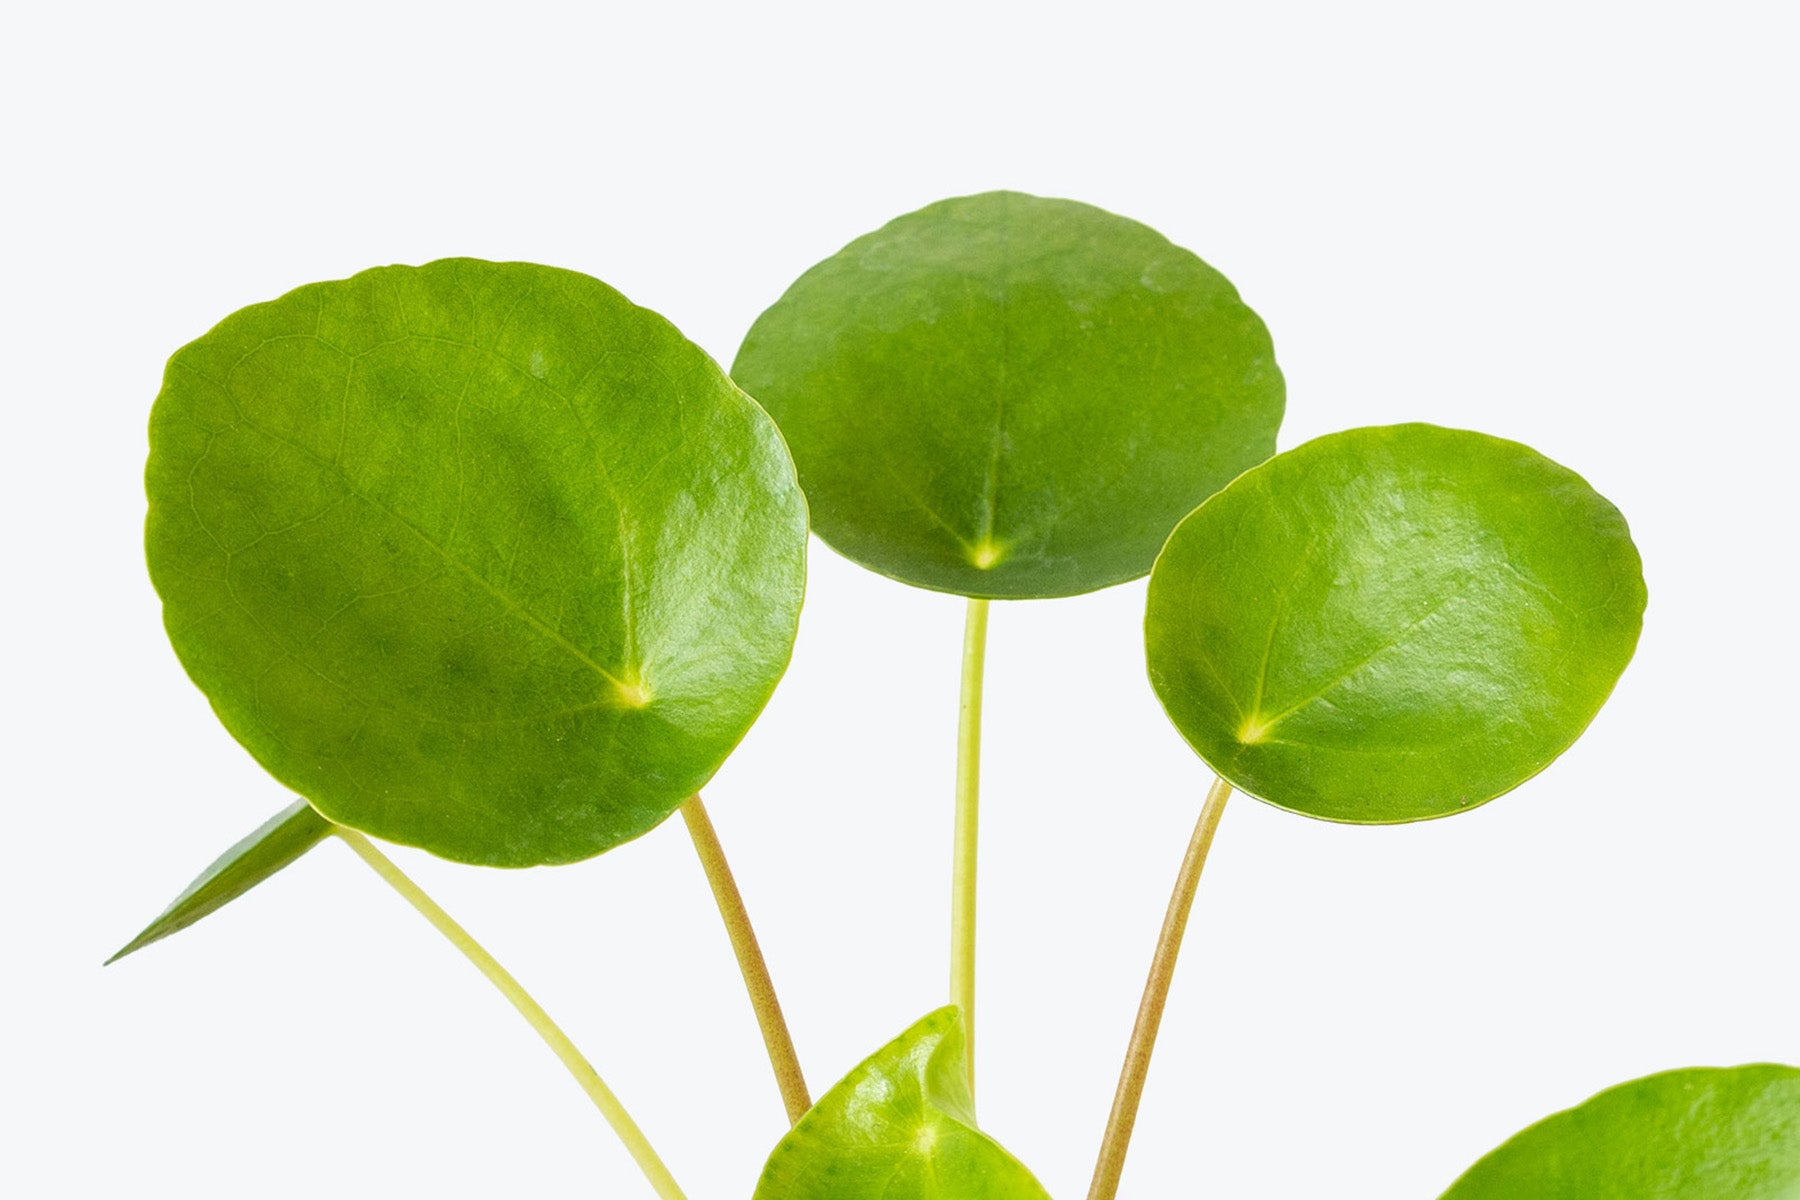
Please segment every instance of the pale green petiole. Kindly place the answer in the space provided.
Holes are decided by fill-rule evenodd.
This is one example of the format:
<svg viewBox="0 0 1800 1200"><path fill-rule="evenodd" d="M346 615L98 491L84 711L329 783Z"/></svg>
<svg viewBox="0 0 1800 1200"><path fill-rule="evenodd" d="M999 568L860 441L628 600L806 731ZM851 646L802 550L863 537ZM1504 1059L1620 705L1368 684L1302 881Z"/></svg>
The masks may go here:
<svg viewBox="0 0 1800 1200"><path fill-rule="evenodd" d="M332 831L476 966L512 1004L569 1071L613 1129L662 1200L686 1200L683 1193L638 1126L586 1058L530 994L480 944L361 833L338 825Z"/></svg>
<svg viewBox="0 0 1800 1200"><path fill-rule="evenodd" d="M950 998L962 1011L967 1041L966 1063L971 1096L974 1090L976 912L980 735L983 681L989 600L971 597L967 603L962 667L957 759L953 875Z"/></svg>

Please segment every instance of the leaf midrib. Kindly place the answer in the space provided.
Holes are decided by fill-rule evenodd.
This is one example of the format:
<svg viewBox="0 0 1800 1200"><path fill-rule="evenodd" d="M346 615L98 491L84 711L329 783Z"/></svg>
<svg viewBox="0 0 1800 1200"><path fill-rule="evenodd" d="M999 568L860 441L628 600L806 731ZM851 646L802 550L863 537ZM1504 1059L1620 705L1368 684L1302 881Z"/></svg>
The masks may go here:
<svg viewBox="0 0 1800 1200"><path fill-rule="evenodd" d="M503 606L504 610L534 630L616 688L625 688L625 683L513 597L491 583L417 526L386 505L358 490L339 466L300 444L260 426L244 415L240 405L239 422L241 427L295 451L332 474L339 482L346 494L385 515L432 550L447 564L460 572Z"/></svg>
<svg viewBox="0 0 1800 1200"><path fill-rule="evenodd" d="M1465 597L1478 576L1470 573L1451 591L1436 601L1428 610L1399 630L1373 650L1304 697L1276 713L1258 721L1263 730L1272 732L1281 722L1312 705L1360 673L1381 656L1402 646L1412 634L1455 602ZM1258 741L1273 740L1266 737Z"/></svg>
<svg viewBox="0 0 1800 1200"><path fill-rule="evenodd" d="M975 542L975 546L992 545L996 525L1000 462L1003 443L1007 388L1011 386L1010 357L1010 313L1011 227L1010 218L1011 196L1003 193L1000 201L1002 212L999 228L1001 243L998 296L1000 345L996 358L994 428L985 478L983 527Z"/></svg>
<svg viewBox="0 0 1800 1200"><path fill-rule="evenodd" d="M243 404L228 379L237 368L268 345L280 341L310 339L348 359L353 372L356 362L382 349L411 341L423 341L476 351L528 380L563 403L575 420L596 459L604 485L615 508L624 581L621 613L628 655L635 655L636 623L631 601L631 555L624 505L602 455L597 438L571 397L488 345L411 329L397 291L394 300L403 333L352 353L313 331L266 336L234 360L224 381L213 380L182 362L193 374L217 387L231 401L242 427L292 449L331 472L343 485L345 492L394 520L496 599L510 615L515 616L619 690L630 686L571 642L541 618L455 557L441 544L393 510L356 490L337 460L327 460L305 446L258 426L245 415ZM502 331L532 292L529 288L507 311ZM347 420L348 380L340 434L340 457Z"/></svg>

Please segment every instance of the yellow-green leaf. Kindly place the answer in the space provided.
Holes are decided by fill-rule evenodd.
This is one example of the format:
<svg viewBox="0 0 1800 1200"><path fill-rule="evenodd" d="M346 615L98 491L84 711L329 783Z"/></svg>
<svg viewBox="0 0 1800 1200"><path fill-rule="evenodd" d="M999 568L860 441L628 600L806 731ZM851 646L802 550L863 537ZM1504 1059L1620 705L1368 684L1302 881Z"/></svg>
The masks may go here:
<svg viewBox="0 0 1800 1200"><path fill-rule="evenodd" d="M1445 1193L1442 1200L1793 1200L1800 1195L1800 1068L1763 1064L1724 1069L1700 1068L1672 1071L1617 1086L1522 1131L1478 1162Z"/></svg>
<svg viewBox="0 0 1800 1200"><path fill-rule="evenodd" d="M754 1194L755 1200L1048 1200L1047 1195L1025 1166L976 1127L966 1071L964 1026L958 1008L947 1007L931 1013L853 1070L817 1102L772 1152Z"/></svg>

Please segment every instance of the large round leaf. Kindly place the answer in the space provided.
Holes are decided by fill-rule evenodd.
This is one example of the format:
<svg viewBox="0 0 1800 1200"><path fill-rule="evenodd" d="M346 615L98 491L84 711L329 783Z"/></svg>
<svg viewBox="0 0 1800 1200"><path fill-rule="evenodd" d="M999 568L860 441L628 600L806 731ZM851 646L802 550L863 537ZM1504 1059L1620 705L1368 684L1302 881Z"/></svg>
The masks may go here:
<svg viewBox="0 0 1800 1200"><path fill-rule="evenodd" d="M932 1012L853 1070L816 1103L773 1150L756 1188L753 1200L1049 1200L1026 1166L976 1128L967 1077L965 1032L959 1009L952 1006Z"/></svg>
<svg viewBox="0 0 1800 1200"><path fill-rule="evenodd" d="M766 702L789 658L803 589L805 510L789 461L772 421L671 325L591 277L540 266L448 260L418 268L391 267L301 289L238 312L173 357L151 419L148 560L175 650L232 734L270 771L335 821L463 861L515 866L582 859L649 830L714 773Z"/></svg>
<svg viewBox="0 0 1800 1200"><path fill-rule="evenodd" d="M1528 780L1574 742L1600 708L1635 649L1645 600L1640 561L1621 514L1575 474L1522 445L1471 432L1407 425L1353 430L1317 439L1249 471L1191 514L1172 534L1152 573L1145 619L1152 684L1176 726L1215 771L1244 792L1311 816L1360 823L1400 822L1450 814L1480 804Z"/></svg>
<svg viewBox="0 0 1800 1200"><path fill-rule="evenodd" d="M1443 1200L1793 1200L1800 1195L1800 1070L1786 1066L1758 1065L1727 1069L1702 1068L1667 1072L1615 1087L1522 1131L1476 1164L1444 1194Z"/></svg>
<svg viewBox="0 0 1800 1200"><path fill-rule="evenodd" d="M1230 479L1272 453L1285 395L1266 329L1223 276L1146 226L1084 204L997 191L940 202L891 222L808 271L750 329L733 367L734 377L776 417L793 451L821 538L858 563L911 584L972 596L1015 598L1075 594L1143 575L1176 520Z"/></svg>

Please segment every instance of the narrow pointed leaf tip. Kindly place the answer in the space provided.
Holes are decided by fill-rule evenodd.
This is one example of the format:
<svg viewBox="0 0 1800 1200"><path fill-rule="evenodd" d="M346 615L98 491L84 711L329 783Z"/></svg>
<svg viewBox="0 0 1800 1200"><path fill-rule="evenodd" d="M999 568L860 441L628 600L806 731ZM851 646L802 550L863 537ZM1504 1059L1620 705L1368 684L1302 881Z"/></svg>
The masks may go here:
<svg viewBox="0 0 1800 1200"><path fill-rule="evenodd" d="M1650 1076L1604 1091L1580 1106L1552 1116L1524 1130L1479 1161L1443 1194L1442 1200L1789 1200L1800 1197L1800 1068L1763 1064L1731 1068L1692 1068Z"/></svg>
<svg viewBox="0 0 1800 1200"><path fill-rule="evenodd" d="M877 572L918 586L977 598L1070 596L1143 575L1175 522L1233 476L1272 454L1286 394L1267 330L1226 279L1196 256L1138 222L1075 201L993 192L946 200L896 219L809 270L751 327L733 365L733 377L770 410L792 446L819 535L839 552Z"/></svg>
<svg viewBox="0 0 1800 1200"><path fill-rule="evenodd" d="M1595 716L1635 651L1646 597L1639 556L1620 512L1574 473L1516 442L1426 424L1350 430L1311 441L1240 476L1178 525L1155 565L1148 590L1145 630L1149 675L1172 722L1210 767L1233 786L1278 806L1321 818L1356 823L1402 822L1463 812L1518 786L1568 749Z"/></svg>
<svg viewBox="0 0 1800 1200"><path fill-rule="evenodd" d="M335 822L464 862L519 867L586 858L648 831L712 776L763 708L791 656L804 584L806 511L791 462L772 420L671 324L591 277L545 266L460 260L373 269L343 281L314 284L240 311L173 356L151 418L146 546L176 654L228 729L267 769Z"/></svg>
<svg viewBox="0 0 1800 1200"><path fill-rule="evenodd" d="M754 1194L754 1200L1048 1200L1047 1194L1026 1167L976 1127L965 1068L965 1034L959 1010L953 1006L934 1011L858 1066L821 1098L772 1152Z"/></svg>
<svg viewBox="0 0 1800 1200"><path fill-rule="evenodd" d="M107 965L188 927L241 896L249 890L296 861L331 832L332 824L317 814L306 801L301 800L281 811L214 861L152 923L106 961Z"/></svg>

